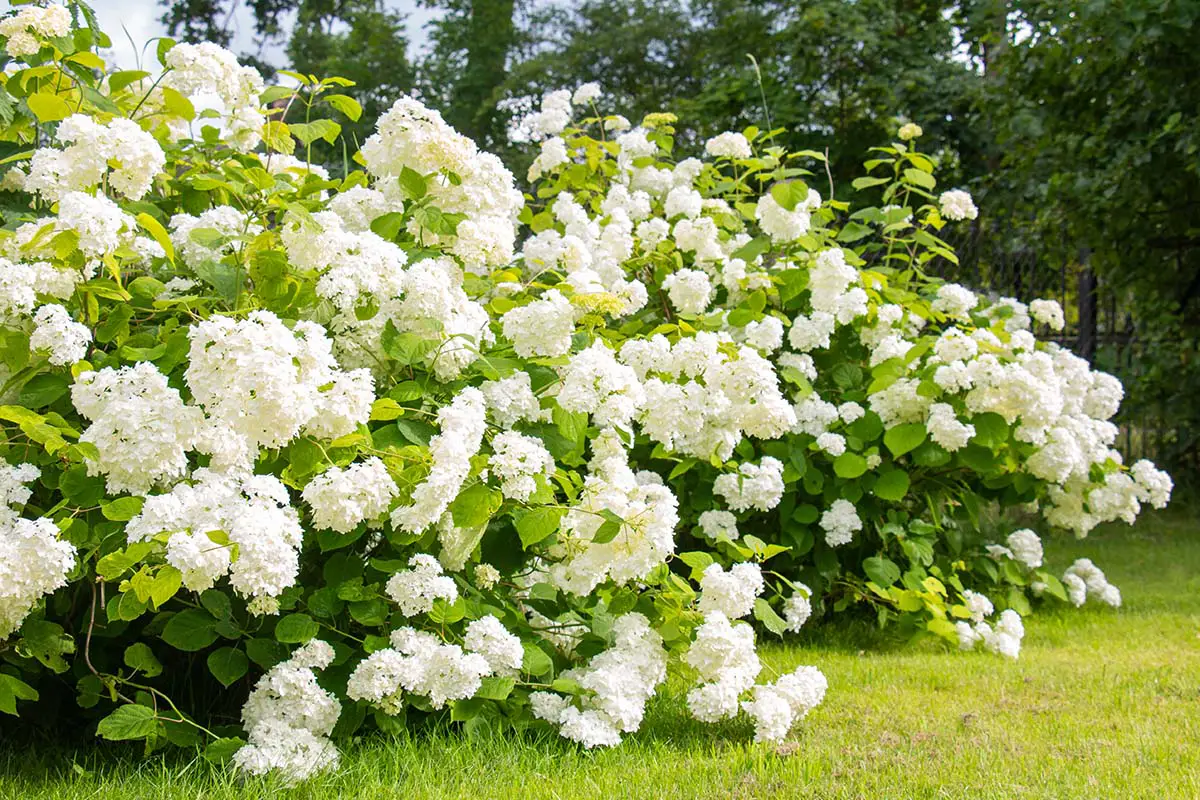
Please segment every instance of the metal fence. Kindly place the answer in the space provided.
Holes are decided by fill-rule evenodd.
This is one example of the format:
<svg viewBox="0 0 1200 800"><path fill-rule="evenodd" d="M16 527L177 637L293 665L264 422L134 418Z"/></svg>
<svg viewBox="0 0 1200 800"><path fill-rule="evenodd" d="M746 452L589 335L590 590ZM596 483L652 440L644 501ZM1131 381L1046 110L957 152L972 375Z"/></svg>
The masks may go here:
<svg viewBox="0 0 1200 800"><path fill-rule="evenodd" d="M1060 241L1051 247L1009 220L978 220L970 229L946 239L953 245L960 262L956 265L941 258L934 263L932 272L985 294L1012 297L1027 303L1036 298L1057 299L1064 308L1066 327L1053 338L1100 369L1118 376L1127 387L1127 401L1115 421L1121 430L1117 445L1129 463L1142 457L1159 462L1185 462L1194 470L1200 465L1196 450L1180 440L1181 433L1170 424L1166 409L1140 397L1131 397L1143 377L1143 343L1139 341L1135 319L1117 291L1107 286L1088 267L1089 253L1081 248L1072 255L1059 256L1065 250Z"/></svg>

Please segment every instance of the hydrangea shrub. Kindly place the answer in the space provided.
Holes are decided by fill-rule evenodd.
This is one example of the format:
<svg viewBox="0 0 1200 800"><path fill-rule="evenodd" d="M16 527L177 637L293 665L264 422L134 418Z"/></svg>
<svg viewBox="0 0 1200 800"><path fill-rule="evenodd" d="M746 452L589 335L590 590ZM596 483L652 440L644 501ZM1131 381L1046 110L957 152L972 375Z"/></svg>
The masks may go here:
<svg viewBox="0 0 1200 800"><path fill-rule="evenodd" d="M108 42L84 4L23 6L0 21L6 55L4 228L0 233L0 637L0 710L13 714L69 687L102 738L205 746L248 772L301 779L337 763L334 739L436 713L479 728L549 727L586 747L614 745L641 725L647 702L673 671L686 676L688 712L705 723L746 715L759 741L778 741L825 696L826 678L813 666L770 676L755 642L799 631L812 615L865 610L905 632L1016 657L1033 602L1121 602L1099 567L1083 559L1059 577L1044 569L1039 528L1076 532L1168 502L1172 481L1146 461L1127 467L1112 448L1121 384L1033 332L1064 325L1058 304L985 298L929 276L931 261L956 258L938 231L978 212L967 192L937 190L934 159L918 150L916 125L871 154L852 203L824 196L821 153L787 153L754 127L708 140L704 158L677 158L672 115L603 116L600 86L551 93L524 126L541 144L523 193L507 168L413 98L400 98L356 152L336 121L361 114L341 79L286 73L294 86L270 86L221 47L159 42L155 71L109 71L95 50ZM993 508L1025 508L1031 527L1005 530L986 522ZM320 166L307 157L316 140L342 146L343 164ZM239 702L242 725L218 725L221 697Z"/></svg>

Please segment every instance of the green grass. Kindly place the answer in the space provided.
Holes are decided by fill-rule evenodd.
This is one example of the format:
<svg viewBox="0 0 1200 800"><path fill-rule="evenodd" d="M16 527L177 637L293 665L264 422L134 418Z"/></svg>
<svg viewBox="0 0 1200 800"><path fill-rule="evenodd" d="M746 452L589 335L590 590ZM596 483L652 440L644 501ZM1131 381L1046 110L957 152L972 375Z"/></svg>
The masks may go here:
<svg viewBox="0 0 1200 800"><path fill-rule="evenodd" d="M993 655L898 645L865 629L819 628L801 645L763 647L764 658L779 671L810 663L822 669L830 681L827 698L780 748L753 744L748 721L708 727L687 719L679 690L653 702L642 730L613 751L586 752L550 736L471 739L454 731L392 740L374 736L346 747L339 771L292 790L262 780L243 783L235 774L177 757L114 755L111 744L76 753L11 750L0 757L0 798L26 800L192 798L476 798L750 798L1071 798L1200 798L1200 524L1176 512L1145 519L1135 529L1108 527L1083 542L1053 541L1047 546L1050 565L1060 570L1080 555L1092 557L1125 593L1120 611L1094 606L1039 614L1028 620L1024 650L1015 664Z"/></svg>

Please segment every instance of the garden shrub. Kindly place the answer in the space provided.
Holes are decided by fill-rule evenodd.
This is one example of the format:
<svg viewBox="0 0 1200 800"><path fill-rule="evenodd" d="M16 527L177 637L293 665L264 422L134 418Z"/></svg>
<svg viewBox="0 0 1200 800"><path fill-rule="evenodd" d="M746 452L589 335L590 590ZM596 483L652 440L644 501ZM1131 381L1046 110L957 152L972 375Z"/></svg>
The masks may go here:
<svg viewBox="0 0 1200 800"><path fill-rule="evenodd" d="M541 143L524 195L507 169L415 99L399 98L360 150L340 136L340 120L360 115L342 80L283 72L293 86L270 86L221 47L158 41L156 70L108 71L95 49L108 42L83 4L20 7L0 24L6 47L4 221L0 242L0 421L0 627L0 710L18 714L68 694L102 738L195 746L257 774L279 769L294 781L337 762L333 740L442 713L474 730L547 727L590 748L638 730L647 703L672 670L687 676L689 713L710 723L746 712L760 741L780 740L825 695L826 679L812 666L767 679L755 639L798 631L813 614L869 612L902 632L1017 656L1030 605L1042 600L1121 602L1097 566L1081 560L1061 578L1044 569L1039 534L982 524L992 506L1038 508L1045 525L1078 533L1168 502L1171 480L1145 461L1126 467L1112 448L1121 384L1031 330L1063 325L1056 303L988 299L928 276L932 260L956 258L938 232L977 211L965 191L937 191L934 156L919 152L916 125L871 153L853 203L822 196L824 155L773 146L774 131L727 132L705 143L706 158L677 158L671 114L630 121L605 113L599 86L549 94L523 130ZM306 157L317 140L342 149L341 164L314 164Z"/></svg>

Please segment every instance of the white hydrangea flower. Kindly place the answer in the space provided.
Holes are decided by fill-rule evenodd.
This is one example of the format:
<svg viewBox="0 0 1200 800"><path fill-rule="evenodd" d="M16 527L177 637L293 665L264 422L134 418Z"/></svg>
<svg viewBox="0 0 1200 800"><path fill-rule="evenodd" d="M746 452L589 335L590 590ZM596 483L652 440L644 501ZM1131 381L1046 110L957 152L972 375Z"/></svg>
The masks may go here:
<svg viewBox="0 0 1200 800"><path fill-rule="evenodd" d="M951 190L941 194L939 198L940 213L946 219L958 221L977 219L978 211L969 193L962 190Z"/></svg>
<svg viewBox="0 0 1200 800"><path fill-rule="evenodd" d="M762 666L756 653L753 629L748 624L734 624L720 611L710 611L696 631L694 639L683 660L698 673L701 684L687 693L688 709L697 720L712 722L737 715L739 696L751 688Z"/></svg>
<svg viewBox="0 0 1200 800"><path fill-rule="evenodd" d="M701 514L698 521L702 533L709 538L714 540L724 536L735 541L739 535L736 516L732 512L721 510L708 510Z"/></svg>
<svg viewBox="0 0 1200 800"><path fill-rule="evenodd" d="M746 616L753 610L754 602L765 586L761 568L757 564L746 562L733 565L727 573L719 563L710 564L704 571L700 581L701 592L698 608L703 615L713 611L719 611L730 619L736 619Z"/></svg>
<svg viewBox="0 0 1200 800"><path fill-rule="evenodd" d="M440 599L452 604L458 597L457 587L452 577L444 575L441 564L432 556L425 554L417 554L408 559L411 569L400 571L391 576L386 585L385 590L388 596L399 605L401 614L407 617L428 613L433 607L435 600Z"/></svg>
<svg viewBox="0 0 1200 800"><path fill-rule="evenodd" d="M555 461L539 439L512 431L505 431L494 438L492 442L493 453L489 459L489 470L500 482L501 491L505 497L523 502L529 499L537 487L536 477L540 475L549 478L555 471Z"/></svg>
<svg viewBox="0 0 1200 800"><path fill-rule="evenodd" d="M504 336L511 341L518 355L524 358L561 356L569 352L575 324L575 312L569 301L557 290L552 289L533 302L507 311L500 320Z"/></svg>
<svg viewBox="0 0 1200 800"><path fill-rule="evenodd" d="M852 539L855 532L862 530L863 524L854 505L846 499L836 499L822 515L819 521L819 525L825 533L825 538L828 545L836 547L849 543Z"/></svg>
<svg viewBox="0 0 1200 800"><path fill-rule="evenodd" d="M31 350L48 353L50 363L59 366L70 365L84 358L92 338L90 328L74 321L67 310L59 304L48 304L38 309L33 318L35 327L30 337L29 344Z"/></svg>
<svg viewBox="0 0 1200 800"><path fill-rule="evenodd" d="M76 552L74 545L60 539L58 527L48 517L32 520L19 518L11 506L24 504L31 496L30 490L23 485L37 479L41 471L29 464L13 466L0 459L0 586L0 641L20 627L24 619L40 598L66 585L66 575L75 566Z"/></svg>
<svg viewBox="0 0 1200 800"><path fill-rule="evenodd" d="M498 618L492 615L488 615L468 623L464 643L467 649L484 657L492 673L502 675L510 674L515 675L521 667L524 655L524 650L520 638L508 631Z"/></svg>
<svg viewBox="0 0 1200 800"><path fill-rule="evenodd" d="M1041 566L1043 562L1043 547L1040 539L1034 531L1027 529L1023 529L1012 532L1007 536L1006 542L1014 558L1030 569L1035 569Z"/></svg>
<svg viewBox="0 0 1200 800"><path fill-rule="evenodd" d="M343 469L334 465L312 479L302 492L302 497L312 510L313 525L320 529L327 529L342 533L350 533L362 522L378 519L387 512L390 502L399 492L381 459L372 457Z"/></svg>
<svg viewBox="0 0 1200 800"><path fill-rule="evenodd" d="M451 403L438 411L438 422L441 432L430 440L429 449L433 464L424 482L413 490L410 504L394 509L391 515L391 525L411 533L417 533L438 521L459 492L470 471L470 459L480 450L486 425L484 396L478 389L469 387L462 390Z"/></svg>
<svg viewBox="0 0 1200 800"><path fill-rule="evenodd" d="M336 697L318 685L314 671L328 666L333 660L333 649L324 641L314 640L297 650L289 660L277 665L260 678L242 710L242 719L248 734L248 742L234 754L233 761L238 768L259 776L277 770L287 783L296 783L337 765L338 749L328 740L341 712L341 706Z"/></svg>
<svg viewBox="0 0 1200 800"><path fill-rule="evenodd" d="M667 292L672 304L680 314L695 316L703 314L707 309L712 297L712 285L708 275L699 270L689 269L681 269L667 276L661 285Z"/></svg>
<svg viewBox="0 0 1200 800"><path fill-rule="evenodd" d="M755 742L775 742L782 741L795 723L823 701L828 685L825 676L815 667L803 666L790 673L783 675L773 683L754 687L754 700L742 702L742 707L755 721Z"/></svg>
<svg viewBox="0 0 1200 800"><path fill-rule="evenodd" d="M146 494L154 485L182 478L188 471L188 452L197 446L205 417L199 408L185 405L178 391L172 387L151 361L141 361L134 365L80 373L72 387L71 398L77 411L91 422L79 439L97 447L97 459L87 459L89 475L104 474L109 493Z"/></svg>
<svg viewBox="0 0 1200 800"><path fill-rule="evenodd" d="M802 583L796 583L794 593L783 603L784 618L787 624L787 630L794 633L798 632L811 616L812 612L812 590L806 585Z"/></svg>
<svg viewBox="0 0 1200 800"><path fill-rule="evenodd" d="M728 473L718 476L713 484L713 492L724 499L733 511L744 511L752 507L762 511L767 511L778 505L784 490L782 462L770 456L764 456L758 465L747 463L741 464L737 473Z"/></svg>
<svg viewBox="0 0 1200 800"><path fill-rule="evenodd" d="M1057 301L1045 299L1035 299L1029 305L1029 312L1035 321L1046 325L1055 331L1062 331L1065 325L1065 318L1062 306Z"/></svg>
<svg viewBox="0 0 1200 800"><path fill-rule="evenodd" d="M706 153L715 158L725 157L739 159L746 159L752 157L752 150L749 142L743 134L737 132L727 131L707 140L705 144Z"/></svg>

